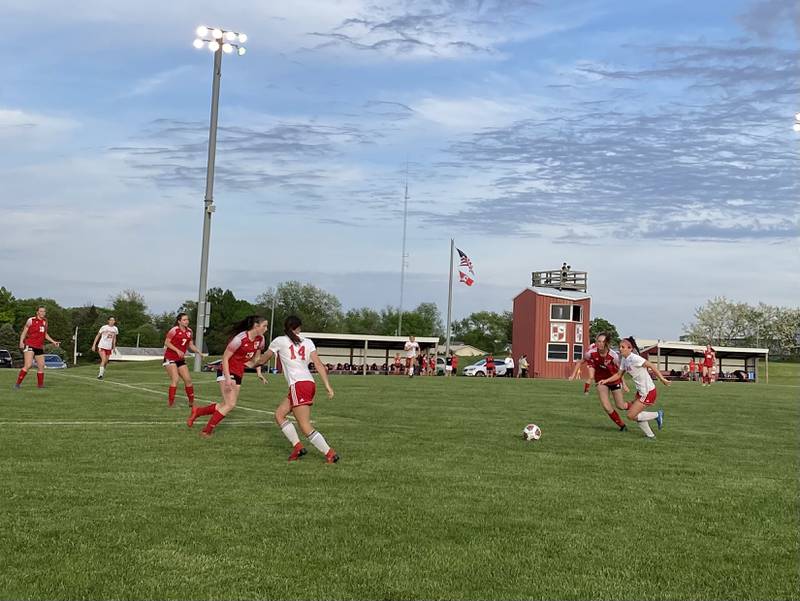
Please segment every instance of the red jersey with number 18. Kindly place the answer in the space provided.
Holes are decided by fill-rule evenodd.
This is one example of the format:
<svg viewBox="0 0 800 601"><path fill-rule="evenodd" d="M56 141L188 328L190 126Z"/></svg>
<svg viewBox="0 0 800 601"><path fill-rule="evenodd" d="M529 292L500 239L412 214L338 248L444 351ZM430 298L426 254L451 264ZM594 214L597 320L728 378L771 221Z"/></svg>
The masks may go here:
<svg viewBox="0 0 800 601"><path fill-rule="evenodd" d="M230 351L232 355L229 360L229 365L230 373L242 377L244 373L245 364L256 355L258 351L264 348L264 338L259 335L251 340L246 331L238 334L231 340L225 350Z"/></svg>
<svg viewBox="0 0 800 601"><path fill-rule="evenodd" d="M28 319L26 323L27 333L24 342L23 340L24 345L34 348L41 349L44 347L46 332L47 334L47 320L36 317L33 317Z"/></svg>
<svg viewBox="0 0 800 601"><path fill-rule="evenodd" d="M179 326L175 326L167 333L167 340L176 347L184 354L192 340L193 334L192 330L189 328L182 330ZM182 358L175 351L170 348L166 348L164 360L177 361Z"/></svg>

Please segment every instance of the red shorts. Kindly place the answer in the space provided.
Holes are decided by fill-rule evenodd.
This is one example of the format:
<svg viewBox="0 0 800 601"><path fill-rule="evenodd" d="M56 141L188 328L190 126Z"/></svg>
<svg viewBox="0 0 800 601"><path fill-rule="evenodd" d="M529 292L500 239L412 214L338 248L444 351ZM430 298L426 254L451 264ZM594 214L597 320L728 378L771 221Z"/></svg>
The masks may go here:
<svg viewBox="0 0 800 601"><path fill-rule="evenodd" d="M714 363L712 362L709 363L707 362L703 364L704 367L709 368L709 369L713 367Z"/></svg>
<svg viewBox="0 0 800 601"><path fill-rule="evenodd" d="M316 389L315 382L309 381L300 381L292 385L289 390L287 397L292 407L295 407L303 405L313 405L313 401Z"/></svg>
<svg viewBox="0 0 800 601"><path fill-rule="evenodd" d="M113 349L108 349L98 348L98 353L108 358L110 357L113 351Z"/></svg>
<svg viewBox="0 0 800 601"><path fill-rule="evenodd" d="M652 405L656 402L657 392L655 388L647 393L646 397L642 398L637 390L634 401L640 401L647 406Z"/></svg>

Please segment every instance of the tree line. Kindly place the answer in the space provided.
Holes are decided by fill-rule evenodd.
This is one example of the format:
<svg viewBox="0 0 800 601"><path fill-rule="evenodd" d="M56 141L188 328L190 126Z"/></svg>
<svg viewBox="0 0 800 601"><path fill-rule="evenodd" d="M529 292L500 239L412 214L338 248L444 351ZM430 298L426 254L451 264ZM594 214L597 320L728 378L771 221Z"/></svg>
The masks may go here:
<svg viewBox="0 0 800 601"><path fill-rule="evenodd" d="M117 346L161 347L167 332L174 324L177 312L189 313L191 328L196 327L197 301L185 300L173 312L151 313L143 295L134 290L124 290L109 299L107 306L87 305L75 307L62 307L56 300L49 298L15 298L11 291L0 286L0 348L7 348L16 359L20 359L19 336L27 319L34 314L38 306L46 306L50 335L62 343L60 350L47 344L47 352L71 357L76 343L79 352L87 357L97 331L114 315L120 330ZM212 288L208 291L208 300L211 304L210 324L204 337L207 350L212 354L221 354L228 340L230 325L251 314L260 314L273 319L274 335L282 333L281 325L287 315L296 314L303 320L305 330L332 333L394 335L398 334L399 312L394 306L378 310L368 307L345 310L336 296L316 286L295 281L287 281L258 295L253 302L235 297L234 291ZM502 352L511 341L511 312L480 311L453 323L452 337L487 351ZM437 304L427 302L403 312L402 335L442 336L446 333ZM79 332L77 341L72 341L76 326Z"/></svg>
<svg viewBox="0 0 800 601"><path fill-rule="evenodd" d="M800 352L800 308L772 306L762 302L757 305L732 301L724 297L716 297L695 310L694 321L684 327L686 339L697 344L710 344L714 346L730 346L768 348L771 355L784 358L797 357Z"/></svg>

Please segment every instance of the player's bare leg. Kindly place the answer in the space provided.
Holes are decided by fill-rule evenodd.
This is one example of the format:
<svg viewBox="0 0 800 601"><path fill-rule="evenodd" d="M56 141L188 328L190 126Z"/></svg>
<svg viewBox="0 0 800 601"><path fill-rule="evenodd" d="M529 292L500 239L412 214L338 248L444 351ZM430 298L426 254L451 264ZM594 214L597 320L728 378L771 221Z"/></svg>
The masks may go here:
<svg viewBox="0 0 800 601"><path fill-rule="evenodd" d="M609 398L609 390L608 386L602 384L598 384L597 389L601 404L608 416L618 427L622 431L626 430L626 425L612 405Z"/></svg>
<svg viewBox="0 0 800 601"><path fill-rule="evenodd" d="M639 399L633 402L628 410L627 415L630 419L636 421L643 432L648 439L655 439L655 435L650 427L649 422L655 420L660 421L663 412L645 411L645 406Z"/></svg>
<svg viewBox="0 0 800 601"><path fill-rule="evenodd" d="M295 426L288 418L288 414L292 412L291 402L288 396L276 409L274 418L276 423L284 435L292 446L292 450L287 461L294 461L305 455L307 451L300 441Z"/></svg>

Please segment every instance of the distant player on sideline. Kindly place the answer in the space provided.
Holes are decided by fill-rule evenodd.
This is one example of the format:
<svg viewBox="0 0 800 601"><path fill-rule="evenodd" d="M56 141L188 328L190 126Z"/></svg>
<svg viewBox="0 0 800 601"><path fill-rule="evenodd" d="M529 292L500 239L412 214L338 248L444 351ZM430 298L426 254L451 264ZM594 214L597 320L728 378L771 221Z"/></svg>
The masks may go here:
<svg viewBox="0 0 800 601"><path fill-rule="evenodd" d="M214 429L227 414L235 408L244 375L245 363L258 364L264 344L264 333L268 326L268 322L263 316L251 315L234 325L230 330L232 336L223 354L221 367L217 372L217 381L220 385L221 394L223 399L221 403L214 403L202 407L192 406L191 413L186 423L190 428L199 416L212 415L201 433L202 437L209 438L213 433ZM259 365L257 372L259 379L266 383Z"/></svg>
<svg viewBox="0 0 800 601"><path fill-rule="evenodd" d="M193 333L189 327L189 316L185 313L179 313L176 318L175 324L167 333L164 344L165 350L163 364L170 378L170 384L168 392L168 406L173 406L179 378L183 380L189 406L192 407L194 403L194 389L188 366L185 361L185 354L188 349L197 354L201 354L200 350L193 344Z"/></svg>
<svg viewBox="0 0 800 601"><path fill-rule="evenodd" d="M618 409L627 410L630 406L624 400L621 384L627 390L624 381L613 383L608 385L600 383L604 379L609 378L618 372L620 368L620 360L618 354L608 346L608 336L604 331L596 335L596 343L591 345L580 362L576 366L568 380L576 379L582 367L587 367L597 383L597 391L603 408L610 418L618 427L620 431L626 430L626 425L612 405L609 399L609 391Z"/></svg>
<svg viewBox="0 0 800 601"><path fill-rule="evenodd" d="M35 358L37 365L37 388L44 388L44 344L46 339L57 347L61 344L51 338L47 332L46 307L39 306L34 317L28 319L20 335L19 346L23 353L24 362L16 380L15 388L19 389L25 377Z"/></svg>
<svg viewBox="0 0 800 601"><path fill-rule="evenodd" d="M106 366L113 351L116 346L116 342L119 331L116 325L116 319L109 316L107 325L102 326L99 330L92 344L91 350L99 353L101 361L97 378L99 380L103 380Z"/></svg>
<svg viewBox="0 0 800 601"><path fill-rule="evenodd" d="M334 392L330 384L326 367L318 355L313 340L300 337L302 322L297 316L288 316L284 323L284 335L274 338L259 362L266 363L276 354L280 359L281 366L289 387L288 395L275 410L275 422L293 447L287 461L295 461L307 453L299 438L295 427L287 418L289 412L293 413L303 433L309 442L325 456L326 463L335 463L339 461L339 456L328 444L323 435L311 425L311 410L316 390L315 380L308 367L309 362L313 362L325 386L329 400L334 397Z"/></svg>
<svg viewBox="0 0 800 601"><path fill-rule="evenodd" d="M663 426L664 411L660 410L656 412L652 411L644 411L645 407L650 407L655 403L657 395L656 388L648 370L652 371L664 385L670 386L670 382L664 378L657 366L640 356L635 352L638 348L633 337L622 339L620 346L620 352L623 358L618 372L609 378L603 379L599 383L607 386L622 378L625 372L630 373L635 383L637 391L636 395L627 412L628 418L637 422L647 439L656 439L648 422L655 420L660 431Z"/></svg>
<svg viewBox="0 0 800 601"><path fill-rule="evenodd" d="M406 356L406 368L408 377L413 377L415 369L415 359L420 350L419 344L415 340L415 336L411 335L405 344L404 349Z"/></svg>
<svg viewBox="0 0 800 601"><path fill-rule="evenodd" d="M710 386L712 382L712 373L716 360L716 352L709 343L704 352L702 367L702 386Z"/></svg>

